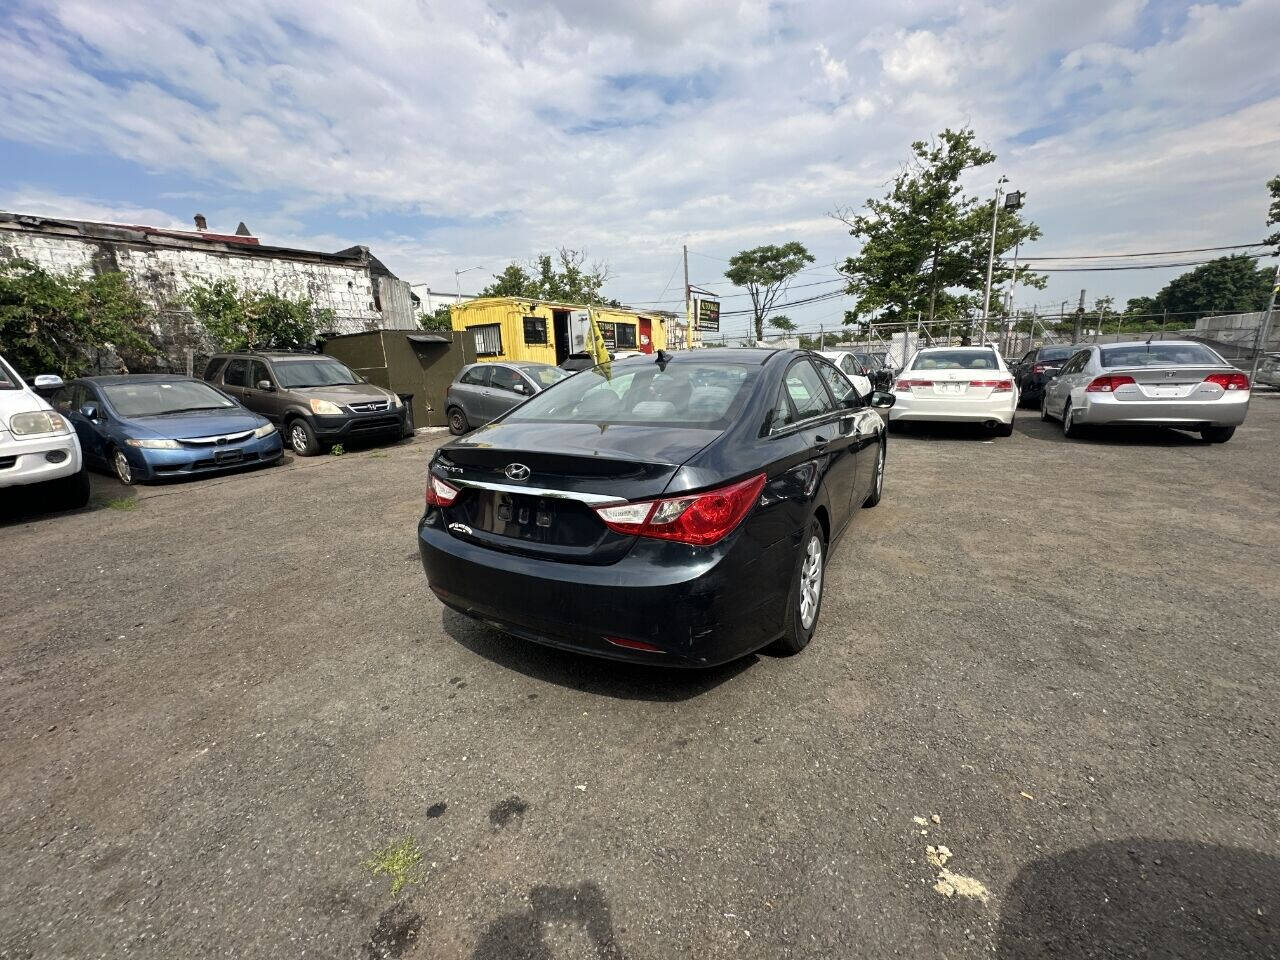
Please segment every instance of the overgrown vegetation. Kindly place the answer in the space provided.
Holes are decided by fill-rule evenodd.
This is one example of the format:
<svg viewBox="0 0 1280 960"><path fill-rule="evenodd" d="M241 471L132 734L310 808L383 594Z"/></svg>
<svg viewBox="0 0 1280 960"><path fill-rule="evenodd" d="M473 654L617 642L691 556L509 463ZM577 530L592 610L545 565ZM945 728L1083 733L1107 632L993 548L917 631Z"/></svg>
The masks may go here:
<svg viewBox="0 0 1280 960"><path fill-rule="evenodd" d="M232 280L193 283L184 297L194 319L201 323L220 350L300 349L313 347L318 331L331 329L335 321L333 310L316 308L309 298L289 298L277 294L242 289Z"/></svg>
<svg viewBox="0 0 1280 960"><path fill-rule="evenodd" d="M514 262L493 277L493 281L481 291L481 297L517 297L573 304L623 306L618 300L605 298L602 291L611 276L608 264L603 261L595 261L588 265L586 252L562 247L554 254L542 253L525 264Z"/></svg>
<svg viewBox="0 0 1280 960"><path fill-rule="evenodd" d="M390 845L377 853L365 864L375 877L382 875L389 878L391 895L395 896L408 884L422 881L422 873L418 866L422 859L422 853L416 839L410 836L406 836L396 843Z"/></svg>
<svg viewBox="0 0 1280 960"><path fill-rule="evenodd" d="M420 314L419 323L422 328L427 331L435 331L448 332L452 330L451 312L449 305L441 305L431 312Z"/></svg>
<svg viewBox="0 0 1280 960"><path fill-rule="evenodd" d="M98 369L105 354L110 354L115 365L127 368L144 363L158 355L151 326L153 313L120 272L109 272L88 276L53 274L27 260L15 260L0 264L0 352L27 378L43 373L56 373L68 379Z"/></svg>

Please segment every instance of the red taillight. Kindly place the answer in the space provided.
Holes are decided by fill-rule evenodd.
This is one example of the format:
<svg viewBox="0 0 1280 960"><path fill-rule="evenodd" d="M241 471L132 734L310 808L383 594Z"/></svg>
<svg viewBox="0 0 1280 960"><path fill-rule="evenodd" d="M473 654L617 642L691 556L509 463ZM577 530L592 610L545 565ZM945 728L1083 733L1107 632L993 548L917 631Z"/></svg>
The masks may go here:
<svg viewBox="0 0 1280 960"><path fill-rule="evenodd" d="M459 494L459 490L438 477L430 476L426 491L425 498L427 506L444 507L450 506Z"/></svg>
<svg viewBox="0 0 1280 960"><path fill-rule="evenodd" d="M1035 363L1032 368L1032 373L1038 375L1044 373L1046 369L1046 365L1041 363Z"/></svg>
<svg viewBox="0 0 1280 960"><path fill-rule="evenodd" d="M609 643L616 646L624 648L659 653L665 652L662 649L654 645L641 641L632 640L620 637L606 636L604 639Z"/></svg>
<svg viewBox="0 0 1280 960"><path fill-rule="evenodd" d="M672 540L699 546L714 544L734 530L758 500L766 479L765 473L716 490L670 498L597 508L596 513L609 528L619 533Z"/></svg>
<svg viewBox="0 0 1280 960"><path fill-rule="evenodd" d="M1086 388L1086 392L1112 392L1121 386L1136 383L1133 377L1125 375L1104 375L1095 378Z"/></svg>
<svg viewBox="0 0 1280 960"><path fill-rule="evenodd" d="M1007 392L1012 391L1013 387L1012 380L975 380L970 382L970 387L982 387L991 388L993 392Z"/></svg>
<svg viewBox="0 0 1280 960"><path fill-rule="evenodd" d="M1250 382L1246 374L1240 373L1217 373L1206 376L1205 382L1217 384L1225 390L1250 390Z"/></svg>
<svg viewBox="0 0 1280 960"><path fill-rule="evenodd" d="M910 379L902 379L897 381L895 389L904 391L916 387L929 387L933 386L933 381L928 380Z"/></svg>

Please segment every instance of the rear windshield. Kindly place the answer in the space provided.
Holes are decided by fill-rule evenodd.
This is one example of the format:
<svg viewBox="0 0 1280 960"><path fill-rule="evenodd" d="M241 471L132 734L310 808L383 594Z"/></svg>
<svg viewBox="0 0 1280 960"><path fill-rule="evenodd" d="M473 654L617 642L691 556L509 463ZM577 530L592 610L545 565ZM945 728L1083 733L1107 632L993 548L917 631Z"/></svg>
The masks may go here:
<svg viewBox="0 0 1280 960"><path fill-rule="evenodd" d="M273 360L273 366L283 388L319 387L352 384L360 382L352 371L342 363L331 358L317 357L303 359Z"/></svg>
<svg viewBox="0 0 1280 960"><path fill-rule="evenodd" d="M570 375L570 372L557 367L547 366L540 366L536 367L525 367L519 368L544 389Z"/></svg>
<svg viewBox="0 0 1280 960"><path fill-rule="evenodd" d="M1047 361L1062 360L1070 357L1073 353L1075 348L1069 345L1040 348L1038 356L1039 361Z"/></svg>
<svg viewBox="0 0 1280 960"><path fill-rule="evenodd" d="M1225 362L1209 348L1199 344L1186 344L1153 342L1148 344L1129 344L1101 349L1101 366L1109 367L1188 365L1220 365Z"/></svg>
<svg viewBox="0 0 1280 960"><path fill-rule="evenodd" d="M624 367L612 364L585 369L526 402L509 415L507 421L586 422L601 424L643 424L723 428L746 400L759 366L689 361L669 364L664 372L656 363L629 364Z"/></svg>
<svg viewBox="0 0 1280 960"><path fill-rule="evenodd" d="M994 370L999 368L995 354L991 351L957 350L953 351L942 350L918 354L911 369L921 370L926 369L973 369Z"/></svg>
<svg viewBox="0 0 1280 960"><path fill-rule="evenodd" d="M201 410L233 408L237 405L221 393L200 382L183 380L170 382L145 381L141 382L111 384L100 387L113 408L123 417L142 417Z"/></svg>

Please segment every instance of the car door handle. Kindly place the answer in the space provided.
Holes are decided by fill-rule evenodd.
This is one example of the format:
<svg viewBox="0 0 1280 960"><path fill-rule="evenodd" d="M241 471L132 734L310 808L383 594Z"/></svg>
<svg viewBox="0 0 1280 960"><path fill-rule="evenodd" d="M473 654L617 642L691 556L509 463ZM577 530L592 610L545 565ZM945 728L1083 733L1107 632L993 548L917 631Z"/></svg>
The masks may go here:
<svg viewBox="0 0 1280 960"><path fill-rule="evenodd" d="M815 441L814 448L816 452L820 454L826 452L827 445L829 441L820 435L815 437Z"/></svg>

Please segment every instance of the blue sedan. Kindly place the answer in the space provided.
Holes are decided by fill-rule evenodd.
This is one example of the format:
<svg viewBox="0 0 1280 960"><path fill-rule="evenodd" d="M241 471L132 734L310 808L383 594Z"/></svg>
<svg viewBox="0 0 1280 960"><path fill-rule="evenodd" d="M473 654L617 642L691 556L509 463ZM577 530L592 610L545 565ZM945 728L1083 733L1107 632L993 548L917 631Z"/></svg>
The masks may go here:
<svg viewBox="0 0 1280 960"><path fill-rule="evenodd" d="M218 471L277 461L283 456L282 440L273 424L203 382L181 376L155 374L89 377L74 380L59 389L52 399L53 406L70 420L77 432L85 458L91 464L111 471L122 484L129 484Z"/></svg>

